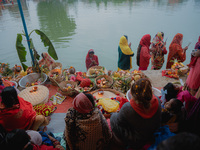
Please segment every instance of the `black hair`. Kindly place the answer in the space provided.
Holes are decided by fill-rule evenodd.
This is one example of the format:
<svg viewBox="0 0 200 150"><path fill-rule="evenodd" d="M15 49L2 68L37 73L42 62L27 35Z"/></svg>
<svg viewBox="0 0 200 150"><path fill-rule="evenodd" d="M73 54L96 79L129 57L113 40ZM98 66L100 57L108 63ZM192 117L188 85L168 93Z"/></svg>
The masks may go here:
<svg viewBox="0 0 200 150"><path fill-rule="evenodd" d="M89 54L94 54L94 51L90 51L92 52L89 52Z"/></svg>
<svg viewBox="0 0 200 150"><path fill-rule="evenodd" d="M0 145L1 149L6 149L6 143L5 138L7 133L4 127L0 124Z"/></svg>
<svg viewBox="0 0 200 150"><path fill-rule="evenodd" d="M190 133L182 132L184 133L180 133L167 139L163 141L157 146L157 150L190 150L188 149L195 150L200 150L200 137L197 136L197 135Z"/></svg>
<svg viewBox="0 0 200 150"><path fill-rule="evenodd" d="M88 98L91 102L93 106L94 108L95 106L95 101L93 95L88 93L84 93Z"/></svg>
<svg viewBox="0 0 200 150"><path fill-rule="evenodd" d="M161 31L162 37L164 37L164 33L162 32Z"/></svg>
<svg viewBox="0 0 200 150"><path fill-rule="evenodd" d="M152 91L152 87L151 83L148 79L144 78L142 78L133 83L133 85L131 87L131 95L135 98L133 99L144 106L144 108L148 109L150 106L150 102L152 98L153 94Z"/></svg>
<svg viewBox="0 0 200 150"><path fill-rule="evenodd" d="M176 98L179 90L175 90L175 86L171 83L167 83L169 84L165 85L163 89L165 90L163 91L167 90L167 94L165 94L166 101L168 101L173 98Z"/></svg>
<svg viewBox="0 0 200 150"><path fill-rule="evenodd" d="M12 149L23 150L25 145L27 145L30 141L30 137L26 132L25 130L21 129L15 129L11 131L12 132L7 133L5 140L6 140L6 148L8 149ZM28 150L29 150L33 148L32 145L28 144L30 145L25 149Z"/></svg>
<svg viewBox="0 0 200 150"><path fill-rule="evenodd" d="M127 40L128 42L128 36L126 35L124 35Z"/></svg>
<svg viewBox="0 0 200 150"><path fill-rule="evenodd" d="M44 57L43 52L41 55L44 60Z"/></svg>
<svg viewBox="0 0 200 150"><path fill-rule="evenodd" d="M3 83L1 76L0 79L0 85L4 84Z"/></svg>
<svg viewBox="0 0 200 150"><path fill-rule="evenodd" d="M6 87L3 89L1 94L2 98L2 103L6 106L4 107L9 108L16 104L19 104L19 99L18 101L17 93L15 88L10 86L11 87Z"/></svg>
<svg viewBox="0 0 200 150"><path fill-rule="evenodd" d="M172 99L175 100L171 103L171 107L169 111L175 113L173 114L177 114L181 112L183 104L181 101L175 98Z"/></svg>

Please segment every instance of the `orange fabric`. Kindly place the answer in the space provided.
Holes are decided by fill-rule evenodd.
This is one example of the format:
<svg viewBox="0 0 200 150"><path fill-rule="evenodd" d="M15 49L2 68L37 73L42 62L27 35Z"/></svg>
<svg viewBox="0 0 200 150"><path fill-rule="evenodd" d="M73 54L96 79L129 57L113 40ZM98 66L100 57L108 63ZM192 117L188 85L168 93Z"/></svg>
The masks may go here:
<svg viewBox="0 0 200 150"><path fill-rule="evenodd" d="M30 129L35 119L36 115L36 113L33 108L31 103L28 102L23 99L24 98L18 97L19 101L19 104L14 105L12 108L1 108L0 111L0 124L8 131L10 131L14 129Z"/></svg>
<svg viewBox="0 0 200 150"><path fill-rule="evenodd" d="M173 62L169 62L176 59L177 59L179 63L180 62L184 62L186 59L186 54L183 50L181 43L182 39L183 39L183 35L181 33L177 33L173 39L169 47L169 52L168 57L167 64L166 68L169 69L170 69L173 64Z"/></svg>
<svg viewBox="0 0 200 150"><path fill-rule="evenodd" d="M158 100L155 96L153 96L150 102L150 107L149 109L145 109L142 104L136 104L135 100L131 99L130 102L130 103L133 108L141 117L146 119L149 118L153 117L153 115L157 112L158 108L159 105Z"/></svg>

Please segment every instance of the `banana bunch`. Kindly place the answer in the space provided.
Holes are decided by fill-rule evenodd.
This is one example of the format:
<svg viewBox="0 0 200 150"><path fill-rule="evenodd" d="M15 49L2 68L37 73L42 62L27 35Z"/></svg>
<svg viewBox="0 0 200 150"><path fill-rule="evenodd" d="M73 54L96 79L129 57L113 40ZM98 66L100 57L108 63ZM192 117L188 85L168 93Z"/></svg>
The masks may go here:
<svg viewBox="0 0 200 150"><path fill-rule="evenodd" d="M130 88L131 82L131 78L121 78L123 79L116 80L114 83L113 88L118 91L122 93L126 93Z"/></svg>

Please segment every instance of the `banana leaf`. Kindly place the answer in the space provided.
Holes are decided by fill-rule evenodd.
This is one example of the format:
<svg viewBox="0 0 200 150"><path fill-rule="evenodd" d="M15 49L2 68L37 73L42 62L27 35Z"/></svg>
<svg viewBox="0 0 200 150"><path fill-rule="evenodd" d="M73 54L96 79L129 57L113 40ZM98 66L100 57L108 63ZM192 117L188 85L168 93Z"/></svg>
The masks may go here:
<svg viewBox="0 0 200 150"><path fill-rule="evenodd" d="M58 60L57 54L55 50L53 45L49 39L42 31L35 29L36 30L32 30L35 31L39 36L40 34L40 37L42 41L43 42L45 47L48 46L50 46L48 48L48 52L51 57L55 60Z"/></svg>
<svg viewBox="0 0 200 150"><path fill-rule="evenodd" d="M21 63L24 70L25 70L29 67L27 66L22 62L26 62L26 55L27 53L25 49L26 49L22 43L22 35L21 34L17 34L16 45L17 52Z"/></svg>

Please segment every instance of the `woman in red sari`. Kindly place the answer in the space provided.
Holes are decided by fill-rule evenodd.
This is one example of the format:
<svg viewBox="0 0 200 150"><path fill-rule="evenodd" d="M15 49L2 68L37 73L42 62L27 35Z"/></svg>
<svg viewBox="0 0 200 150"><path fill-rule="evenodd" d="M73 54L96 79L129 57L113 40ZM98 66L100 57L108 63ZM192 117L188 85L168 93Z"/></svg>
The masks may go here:
<svg viewBox="0 0 200 150"><path fill-rule="evenodd" d="M137 62L139 63L137 63L139 67L139 70L147 70L147 69L149 65L149 59L151 58L150 51L149 47L151 43L150 40L151 42L151 38L150 34L145 34L147 35L144 35L140 41L140 43L138 47L137 56Z"/></svg>
<svg viewBox="0 0 200 150"><path fill-rule="evenodd" d="M191 94L197 98L199 98L200 96L200 87L199 89L200 85L200 35L198 41L195 46L195 51L192 52L192 55L190 64L188 65L190 68L189 76L187 77L186 84L186 88Z"/></svg>
<svg viewBox="0 0 200 150"><path fill-rule="evenodd" d="M46 117L42 115L36 115L36 113L33 108L32 104L26 101L22 98L17 96L17 93L14 87L7 87L3 89L1 94L2 98L2 101L0 105L0 124L8 131L10 131L14 129L24 129L28 130L29 129L36 130L41 126L45 126L49 124L49 118Z"/></svg>
<svg viewBox="0 0 200 150"><path fill-rule="evenodd" d="M90 67L94 66L98 66L99 64L97 55L94 55L94 50L92 49L91 48L88 52L87 57L86 55L86 60L85 60L87 71Z"/></svg>
<svg viewBox="0 0 200 150"><path fill-rule="evenodd" d="M186 59L186 51L188 48L188 46L187 46L184 48L182 48L182 44L183 34L179 33L177 33L174 37L169 47L169 51L167 63L166 69L170 69L173 64L173 62L176 58L178 61L179 62L184 62Z"/></svg>

